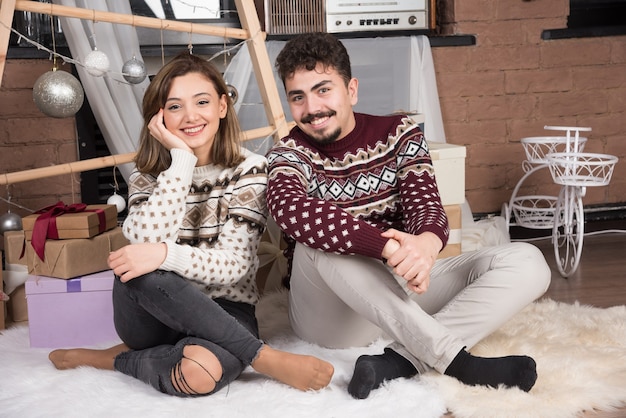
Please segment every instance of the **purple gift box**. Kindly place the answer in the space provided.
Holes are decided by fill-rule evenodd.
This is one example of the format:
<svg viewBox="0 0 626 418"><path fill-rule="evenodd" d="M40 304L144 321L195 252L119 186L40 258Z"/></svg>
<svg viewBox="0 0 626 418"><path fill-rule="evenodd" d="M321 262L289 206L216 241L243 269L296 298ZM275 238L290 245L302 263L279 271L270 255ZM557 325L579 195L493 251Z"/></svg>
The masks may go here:
<svg viewBox="0 0 626 418"><path fill-rule="evenodd" d="M29 324L30 342L30 347L51 348L74 347L87 346L110 342L120 342L113 324L112 289L114 277L112 270L107 270L96 273L78 277L67 280L42 276L29 275L25 285Z"/></svg>

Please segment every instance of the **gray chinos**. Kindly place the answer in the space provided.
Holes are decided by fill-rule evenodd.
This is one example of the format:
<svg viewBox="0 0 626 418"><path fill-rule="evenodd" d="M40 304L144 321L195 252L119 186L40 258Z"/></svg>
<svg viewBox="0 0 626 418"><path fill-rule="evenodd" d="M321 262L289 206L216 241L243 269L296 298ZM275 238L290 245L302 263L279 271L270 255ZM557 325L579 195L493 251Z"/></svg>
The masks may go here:
<svg viewBox="0 0 626 418"><path fill-rule="evenodd" d="M529 304L544 294L550 284L551 272L542 253L534 246L528 243L516 242L437 260L431 272L430 285L426 293L418 295L407 290L404 279L393 274L390 268L381 261L364 256L327 253L297 244L295 250L290 285L290 321L296 334L307 341L331 348L343 348L367 345L381 337L394 340L390 347L405 357L422 373L432 368L443 373L459 351L465 347L470 348L502 325Z"/></svg>

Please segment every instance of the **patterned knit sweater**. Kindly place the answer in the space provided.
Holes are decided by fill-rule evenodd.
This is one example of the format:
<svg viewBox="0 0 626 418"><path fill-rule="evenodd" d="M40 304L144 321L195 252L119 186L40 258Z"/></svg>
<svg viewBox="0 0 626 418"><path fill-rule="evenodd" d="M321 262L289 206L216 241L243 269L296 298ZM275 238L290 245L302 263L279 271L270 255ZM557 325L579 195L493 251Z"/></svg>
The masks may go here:
<svg viewBox="0 0 626 418"><path fill-rule="evenodd" d="M259 298L255 278L258 267L257 249L267 221L267 210L265 196L267 181L267 160L263 157L243 149L245 160L237 167L229 168L213 165L195 167L197 158L189 152L173 149L171 166L156 178L134 171L129 179L129 212L123 226L124 233L131 243L150 243L165 242L167 246L167 256L160 269L175 272L195 283L212 298L222 297L234 301L256 304Z"/></svg>
<svg viewBox="0 0 626 418"><path fill-rule="evenodd" d="M270 167L267 194L267 202L270 213L288 237L307 246L329 252L344 254L358 254L380 259L387 239L380 236L382 231L393 228L413 234L429 231L435 233L445 246L450 232L436 183L431 159L423 134L418 125L407 116L374 116L356 113L356 128L340 141L323 145L309 141L298 127L293 128L289 134L273 147L268 156Z"/></svg>

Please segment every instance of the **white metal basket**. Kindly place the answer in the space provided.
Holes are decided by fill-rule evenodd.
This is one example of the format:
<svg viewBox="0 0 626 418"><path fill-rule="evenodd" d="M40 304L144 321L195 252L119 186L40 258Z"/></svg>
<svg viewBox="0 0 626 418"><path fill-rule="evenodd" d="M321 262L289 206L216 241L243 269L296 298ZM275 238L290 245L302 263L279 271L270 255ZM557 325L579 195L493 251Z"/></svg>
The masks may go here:
<svg viewBox="0 0 626 418"><path fill-rule="evenodd" d="M514 198L511 204L511 208L515 218L516 224L520 226L532 229L549 229L553 227L558 199L556 196L531 195L528 196L521 196Z"/></svg>
<svg viewBox="0 0 626 418"><path fill-rule="evenodd" d="M582 152L587 139L588 138L582 137L577 138L577 143L573 143L573 139L566 136L541 136L537 137L530 137L522 138L521 141L523 147L526 155L527 161L534 164L544 164L548 163L547 155L552 153L563 152Z"/></svg>
<svg viewBox="0 0 626 418"><path fill-rule="evenodd" d="M616 156L606 154L588 153L556 152L547 155L549 166L554 182L561 185L585 187L592 186L604 186L608 185L611 179L614 167L618 160Z"/></svg>

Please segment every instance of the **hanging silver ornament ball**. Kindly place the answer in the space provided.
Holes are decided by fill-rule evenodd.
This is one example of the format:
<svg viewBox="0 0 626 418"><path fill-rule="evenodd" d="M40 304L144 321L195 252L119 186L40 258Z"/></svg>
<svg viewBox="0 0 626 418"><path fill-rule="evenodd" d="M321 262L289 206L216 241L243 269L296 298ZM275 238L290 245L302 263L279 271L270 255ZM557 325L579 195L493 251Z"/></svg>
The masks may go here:
<svg viewBox="0 0 626 418"><path fill-rule="evenodd" d="M145 66L143 62L134 57L123 64L122 71L123 76L126 81L132 84L138 84L142 82L147 76L147 72Z"/></svg>
<svg viewBox="0 0 626 418"><path fill-rule="evenodd" d="M22 220L20 216L14 213L8 212L0 217L0 234L4 234L5 232L12 231L19 231L23 229Z"/></svg>
<svg viewBox="0 0 626 418"><path fill-rule="evenodd" d="M84 99L84 94L82 86L78 80L72 75L65 71L51 70L41 75L36 81L33 87L33 99L39 110L48 116L59 118L63 118L73 116L82 106Z"/></svg>
<svg viewBox="0 0 626 418"><path fill-rule="evenodd" d="M117 212L120 213L124 210L126 206L126 202L124 198L116 193L115 193L107 199L107 204L111 205L115 205L117 209Z"/></svg>
<svg viewBox="0 0 626 418"><path fill-rule="evenodd" d="M226 84L228 95L230 98L233 104L234 104L237 102L238 98L238 91L233 85L227 84Z"/></svg>
<svg viewBox="0 0 626 418"><path fill-rule="evenodd" d="M98 77L102 76L109 70L110 62L108 56L104 53L96 49L95 49L86 55L84 64L88 73L94 76Z"/></svg>

